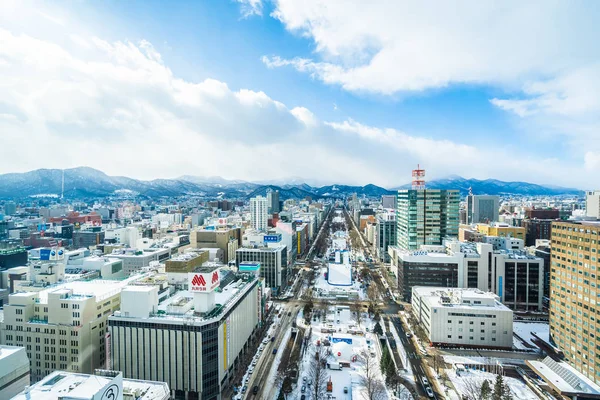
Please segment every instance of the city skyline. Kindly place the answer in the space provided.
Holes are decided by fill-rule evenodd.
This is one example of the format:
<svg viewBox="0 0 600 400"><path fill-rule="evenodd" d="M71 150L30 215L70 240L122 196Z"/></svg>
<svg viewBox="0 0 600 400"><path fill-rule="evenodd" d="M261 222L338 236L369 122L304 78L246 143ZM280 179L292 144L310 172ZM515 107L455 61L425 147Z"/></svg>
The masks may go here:
<svg viewBox="0 0 600 400"><path fill-rule="evenodd" d="M480 179L490 178L585 188L600 184L594 173L600 166L600 143L597 136L599 99L593 88L599 84L598 51L593 42L595 11L564 4L499 6L465 3L445 18L443 10L423 10L418 6L373 4L368 10L309 1L300 3L241 1L212 4L171 4L168 10L156 4L9 2L3 4L0 19L0 86L0 124L5 149L31 144L26 152L8 152L0 162L1 172L21 172L42 168L68 168L85 164L111 175L125 175L141 179L170 178L185 175L215 176L252 181L298 177L353 184L372 183L389 188L410 180L410 170L418 163L425 164L431 180L453 174ZM360 14L364 24L344 24L348 20L357 20ZM534 19L540 22L535 30L527 22ZM566 24L576 18L579 24Z"/></svg>

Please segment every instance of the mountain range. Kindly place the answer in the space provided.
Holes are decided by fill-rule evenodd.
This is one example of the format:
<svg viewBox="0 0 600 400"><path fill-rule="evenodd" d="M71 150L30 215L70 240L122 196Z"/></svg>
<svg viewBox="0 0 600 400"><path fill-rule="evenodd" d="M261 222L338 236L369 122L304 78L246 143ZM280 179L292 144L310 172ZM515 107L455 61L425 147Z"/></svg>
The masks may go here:
<svg viewBox="0 0 600 400"><path fill-rule="evenodd" d="M64 172L64 197L71 198L100 197L122 195L150 197L192 195L210 198L248 198L258 195L265 195L268 189L280 191L280 199L313 197L317 198L329 197L341 198L356 192L358 196L377 197L387 194L394 194L396 190L410 188L410 184L388 189L371 184L360 186L340 185L312 186L295 177L288 183L279 181L267 184L237 180L229 180L219 177L182 176L174 179L158 179L147 181L119 176L110 176L98 170L86 166L62 170L58 169L40 169L23 173L10 173L0 175L0 198L20 198L32 196L61 196ZM574 195L581 194L581 190L550 185L540 185L523 182L508 182L492 179L482 180L468 179L458 176L451 176L446 178L427 182L427 187L434 189L459 189L462 195L466 195L470 189L476 194L547 195Z"/></svg>

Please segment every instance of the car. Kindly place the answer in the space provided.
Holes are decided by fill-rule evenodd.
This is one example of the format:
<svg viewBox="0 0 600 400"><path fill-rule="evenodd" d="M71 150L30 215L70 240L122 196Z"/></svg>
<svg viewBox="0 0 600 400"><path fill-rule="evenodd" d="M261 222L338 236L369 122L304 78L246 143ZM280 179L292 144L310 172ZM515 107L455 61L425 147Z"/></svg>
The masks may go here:
<svg viewBox="0 0 600 400"><path fill-rule="evenodd" d="M406 335L407 338L411 338L412 336L413 335L409 332L407 332Z"/></svg>
<svg viewBox="0 0 600 400"><path fill-rule="evenodd" d="M293 314L290 312L288 312L288 316L291 316Z"/></svg>
<svg viewBox="0 0 600 400"><path fill-rule="evenodd" d="M431 388L429 387L426 388L426 392L428 396L428 397L433 398L434 396L434 394Z"/></svg>
<svg viewBox="0 0 600 400"><path fill-rule="evenodd" d="M277 352L277 348L274 348L272 352L272 354L276 354Z"/></svg>
<svg viewBox="0 0 600 400"><path fill-rule="evenodd" d="M301 389L301 393L304 393L306 390L306 386L304 385L302 385Z"/></svg>
<svg viewBox="0 0 600 400"><path fill-rule="evenodd" d="M245 393L247 389L247 387L248 386L244 385L241 390L241 393Z"/></svg>
<svg viewBox="0 0 600 400"><path fill-rule="evenodd" d="M257 362L256 360L253 360L251 364L252 366L256 366Z"/></svg>
<svg viewBox="0 0 600 400"><path fill-rule="evenodd" d="M305 400L306 398L307 397L303 394L302 393L300 400Z"/></svg>
<svg viewBox="0 0 600 400"><path fill-rule="evenodd" d="M348 387L346 386L343 388L343 391L346 395L348 392Z"/></svg>
<svg viewBox="0 0 600 400"><path fill-rule="evenodd" d="M305 384L307 380L307 378L305 376L302 378L302 380Z"/></svg>
<svg viewBox="0 0 600 400"><path fill-rule="evenodd" d="M267 344L268 343L268 339L266 337L262 342L262 344Z"/></svg>
<svg viewBox="0 0 600 400"><path fill-rule="evenodd" d="M428 386L429 384L429 383L426 377L422 376L424 377L421 377L422 384L425 386Z"/></svg>
<svg viewBox="0 0 600 400"><path fill-rule="evenodd" d="M250 368L249 366L248 373L248 374L252 374L254 369L255 368L251 366Z"/></svg>
<svg viewBox="0 0 600 400"><path fill-rule="evenodd" d="M259 389L259 387L258 386L254 386L253 389L253 394L256 395L258 393Z"/></svg>

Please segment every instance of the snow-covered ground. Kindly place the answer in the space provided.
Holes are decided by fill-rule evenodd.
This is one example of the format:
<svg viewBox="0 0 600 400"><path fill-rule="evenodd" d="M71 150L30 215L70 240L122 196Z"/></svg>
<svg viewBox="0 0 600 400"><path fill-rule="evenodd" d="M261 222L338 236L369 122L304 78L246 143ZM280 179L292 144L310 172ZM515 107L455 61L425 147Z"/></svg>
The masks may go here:
<svg viewBox="0 0 600 400"><path fill-rule="evenodd" d="M470 392L470 388L474 386L474 384L479 388L485 379L489 380L492 388L496 379L497 375L492 373L475 370L468 370L459 376L457 375L455 370L447 370L448 377L452 382L457 391L466 394ZM513 398L521 400L538 400L538 396L526 386L524 382L514 378L504 376L503 378L513 394Z"/></svg>
<svg viewBox="0 0 600 400"><path fill-rule="evenodd" d="M328 266L328 283L331 285L340 286L348 286L352 285L352 266L349 264L340 264L330 263Z"/></svg>
<svg viewBox="0 0 600 400"><path fill-rule="evenodd" d="M546 342L549 342L549 323L533 322L513 322L513 332L519 336L522 339L527 342L531 345L537 347L533 342L534 337L533 334L534 333L540 338Z"/></svg>

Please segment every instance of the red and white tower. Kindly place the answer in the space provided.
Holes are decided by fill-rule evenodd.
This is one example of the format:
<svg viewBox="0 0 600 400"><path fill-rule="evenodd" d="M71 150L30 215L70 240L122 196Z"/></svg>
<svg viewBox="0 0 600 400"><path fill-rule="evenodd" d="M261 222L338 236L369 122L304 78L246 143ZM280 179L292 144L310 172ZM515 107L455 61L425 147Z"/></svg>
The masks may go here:
<svg viewBox="0 0 600 400"><path fill-rule="evenodd" d="M419 163L417 169L413 170L412 173L412 189L415 190L420 190L425 189L425 171L424 169L420 169Z"/></svg>

